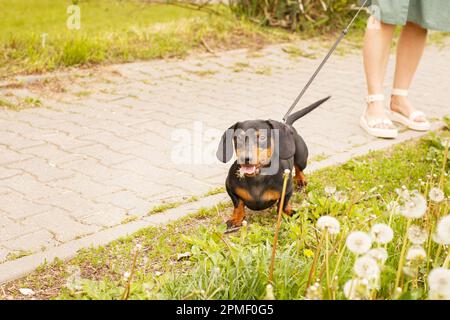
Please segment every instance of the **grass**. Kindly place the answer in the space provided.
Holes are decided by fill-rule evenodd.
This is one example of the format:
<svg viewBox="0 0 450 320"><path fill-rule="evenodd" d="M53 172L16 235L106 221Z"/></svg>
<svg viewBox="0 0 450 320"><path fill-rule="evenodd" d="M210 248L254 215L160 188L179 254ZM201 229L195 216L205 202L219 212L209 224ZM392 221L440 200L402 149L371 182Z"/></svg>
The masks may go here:
<svg viewBox="0 0 450 320"><path fill-rule="evenodd" d="M388 203L400 199L394 189L418 190L425 195L431 186L437 186L443 178L441 186L448 197L450 190L449 178L441 174L444 158L443 139L435 134L419 141L410 141L386 150L353 159L343 165L323 169L309 175L309 184L304 193L294 194L293 205L298 214L292 218L284 217L281 227L275 268L274 293L277 299L331 298L343 299L342 287L353 275L353 264L356 258L343 244L346 236L350 231L359 230L367 231L375 223L389 223L394 231L394 240L386 246L390 255L382 271L379 290L372 291L372 298L385 299L425 299L428 294L426 280L427 270L442 264L446 253L444 248L431 241L425 245L430 260L421 262L418 274L412 277L404 275L400 278L401 293L392 295L407 221L403 216L389 214ZM248 225L235 234L224 235L224 221L231 213L230 203L225 203L206 209L162 228L146 228L131 236L117 240L106 246L84 249L72 260L65 262L59 261L43 266L27 277L4 286L5 298L21 298L17 288L31 287L39 298L80 299L119 299L130 282L129 299L264 299L275 220L275 209L248 214ZM317 218L329 214L341 221L340 235L327 237L328 250L319 250L320 232L315 226ZM445 200L439 204L430 204L428 216L413 223L422 226L431 225L436 216L448 213L449 200ZM307 292L307 281L315 255L319 255L312 278L319 290ZM132 260L136 257L136 270L131 279L124 280L123 274L132 268ZM326 186L335 186L337 191L332 197L325 192ZM447 130L440 135L450 137ZM446 173L450 167L448 162L445 166ZM334 279L328 287L327 279Z"/></svg>
<svg viewBox="0 0 450 320"><path fill-rule="evenodd" d="M301 57L313 59L317 58L317 56L315 54L306 52L300 48L296 46L292 45L288 45L284 47L283 48L282 50L288 54L291 58L296 58Z"/></svg>
<svg viewBox="0 0 450 320"><path fill-rule="evenodd" d="M217 7L218 15L199 10L194 10L171 5L155 4L137 0L123 1L115 0L79 1L81 13L81 26L80 30L70 29L66 26L69 16L66 11L70 1L34 0L0 0L0 11L2 15L0 22L0 49L3 53L0 57L0 79L19 74L38 73L73 66L88 66L96 64L125 62L143 59L182 57L195 50L205 51L205 46L213 50L243 47L259 47L266 43L285 41L291 37L288 33L280 30L265 29L235 17L228 11ZM42 38L42 34L46 34L45 46Z"/></svg>
<svg viewBox="0 0 450 320"><path fill-rule="evenodd" d="M0 11L2 15L0 22L0 80L21 74L39 73L72 67L88 67L99 64L119 63L150 59L183 57L193 52L212 52L229 49L240 48L258 49L267 44L285 42L320 36L320 47L328 47L337 34L319 32L314 28L308 28L300 32L292 33L280 28L263 27L242 17L238 18L223 6L216 5L208 7L204 10L195 10L179 6L152 3L142 0L87 0L79 1L81 16L81 29L68 29L67 22L69 15L66 11L72 1L66 0L57 1L47 0L0 0ZM345 43L338 48L337 53L343 55L353 50L361 48L365 17L361 17L354 26ZM298 57L315 58L313 53L305 52L293 46L286 46L285 51L292 58ZM430 37L432 42L444 47L447 42L448 33L433 32ZM246 68L236 66L236 73ZM210 72L198 76L209 76ZM211 8L217 14L211 13ZM45 44L42 43L45 34Z"/></svg>
<svg viewBox="0 0 450 320"><path fill-rule="evenodd" d="M5 99L1 97L0 98L0 107L3 107L11 110L18 111L25 109L30 108L42 107L43 105L41 100L37 98L31 97L14 97L10 99Z"/></svg>

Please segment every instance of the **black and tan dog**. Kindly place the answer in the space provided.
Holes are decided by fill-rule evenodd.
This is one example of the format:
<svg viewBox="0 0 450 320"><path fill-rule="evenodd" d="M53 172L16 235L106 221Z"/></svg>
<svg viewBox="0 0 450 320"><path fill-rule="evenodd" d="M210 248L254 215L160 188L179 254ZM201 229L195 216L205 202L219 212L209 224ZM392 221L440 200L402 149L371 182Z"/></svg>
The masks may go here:
<svg viewBox="0 0 450 320"><path fill-rule="evenodd" d="M232 217L227 221L228 228L240 227L245 216L245 206L253 210L264 210L279 202L281 197L284 170L288 169L292 172L295 167L295 177L289 177L283 209L284 213L291 215L295 212L290 207L289 201L294 190L293 179L299 189L306 185L306 181L303 171L307 166L308 150L303 139L292 125L295 121L312 111L331 97L327 97L289 116L285 123L272 120L252 120L236 123L225 132L221 139L217 153L218 159L225 163L231 159L235 150L237 159L230 168L226 182L226 189L233 202L234 210Z"/></svg>

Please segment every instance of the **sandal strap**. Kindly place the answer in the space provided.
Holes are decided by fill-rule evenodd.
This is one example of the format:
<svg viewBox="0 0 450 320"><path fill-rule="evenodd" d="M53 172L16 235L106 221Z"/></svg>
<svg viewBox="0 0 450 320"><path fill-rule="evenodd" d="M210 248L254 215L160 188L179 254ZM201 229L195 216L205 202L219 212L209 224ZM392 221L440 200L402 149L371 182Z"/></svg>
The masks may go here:
<svg viewBox="0 0 450 320"><path fill-rule="evenodd" d="M372 95L368 95L366 99L367 103L370 103L378 101L383 101L385 100L385 96L382 94L376 94Z"/></svg>
<svg viewBox="0 0 450 320"><path fill-rule="evenodd" d="M407 97L408 95L408 90L395 88L393 89L391 94L397 96Z"/></svg>
<svg viewBox="0 0 450 320"><path fill-rule="evenodd" d="M390 119L382 118L375 118L377 119L368 120L367 123L368 126L373 128L377 126L378 125L382 124L386 125L393 126L393 124L391 120Z"/></svg>
<svg viewBox="0 0 450 320"><path fill-rule="evenodd" d="M418 118L419 117L425 117L425 113L421 111L415 110L417 111L414 111L410 114L409 119L412 121L416 121L414 120Z"/></svg>

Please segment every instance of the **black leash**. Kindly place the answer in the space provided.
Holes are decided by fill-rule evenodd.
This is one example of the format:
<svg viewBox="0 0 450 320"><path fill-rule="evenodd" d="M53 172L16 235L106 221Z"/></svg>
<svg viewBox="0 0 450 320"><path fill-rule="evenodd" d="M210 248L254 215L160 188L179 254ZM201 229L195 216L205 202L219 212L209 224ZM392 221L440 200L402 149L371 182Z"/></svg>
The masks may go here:
<svg viewBox="0 0 450 320"><path fill-rule="evenodd" d="M297 104L314 80L320 71L341 41L349 31L349 29L365 6L369 0L365 0L364 2L348 25L342 32L339 37L334 44L327 54L318 67L305 86L295 100L283 118L283 121L286 122L290 114Z"/></svg>

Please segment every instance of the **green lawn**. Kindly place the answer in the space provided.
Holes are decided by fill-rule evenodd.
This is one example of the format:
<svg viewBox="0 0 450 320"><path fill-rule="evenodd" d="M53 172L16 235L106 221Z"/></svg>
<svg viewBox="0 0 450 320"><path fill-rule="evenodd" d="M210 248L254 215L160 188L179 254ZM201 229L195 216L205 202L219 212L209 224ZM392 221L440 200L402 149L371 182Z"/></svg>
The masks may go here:
<svg viewBox="0 0 450 320"><path fill-rule="evenodd" d="M296 217L283 219L275 268L274 291L276 299L305 299L307 281L313 262L314 253L319 253L312 281L318 280L322 298L330 296L326 283L327 275L325 252L329 252L330 276L334 274L331 296L343 300L342 286L352 277L355 255L345 249L345 239L349 232L357 230L367 231L376 223L388 223L394 231L394 240L385 246L389 256L382 270L379 288L372 293L372 298L387 299L424 299L428 296L427 275L432 268L442 265L447 254L444 248L430 239L423 245L429 257L418 262L416 275L410 276L402 273L400 280L401 293L394 294L393 290L408 220L388 208L391 201L401 201L395 189L417 190L428 197L430 187L440 187L450 196L450 180L442 173L450 171L450 164L445 159L444 137L449 140L449 131L443 131L440 138L434 135L420 141L409 141L385 151L374 152L354 159L342 165L319 170L308 177L309 183L305 193L296 193L293 199L293 207L298 213ZM136 260L136 270L131 279L130 299L208 299L260 299L264 297L276 214L275 209L251 214L247 217L249 226L232 235L223 235L225 221L232 211L229 203L210 207L162 228L146 228L133 235L113 242L106 246L81 250L79 254L68 262L58 261L41 267L30 276L4 286L5 297L21 298L17 288L32 288L38 298L89 299L120 299L127 284L124 274L132 269L137 244L142 245ZM328 251L326 245L318 246L320 235L315 227L318 217L331 214L341 222L340 235L330 237ZM431 231L439 217L448 213L449 198L437 204L429 200L428 214L423 218L414 220L413 224ZM333 196L326 196L325 187L333 186L337 189ZM405 250L414 246L407 241ZM181 255L188 252L191 256ZM406 261L408 267L411 261Z"/></svg>
<svg viewBox="0 0 450 320"><path fill-rule="evenodd" d="M172 5L158 4L150 4L144 1L134 0L129 1L111 0L89 0L79 1L81 13L81 28L77 30L68 30L66 23L68 19L67 8L72 2L60 0L0 0L0 78L17 74L41 72L63 67L131 61L141 59L173 57L183 56L194 49L239 47L251 43L261 43L272 40L283 40L281 34L288 35L284 32L278 31L262 32L260 28L237 19L228 12L219 7L213 7L222 14L217 15L204 11L194 10ZM47 33L45 47L42 44L42 36Z"/></svg>

